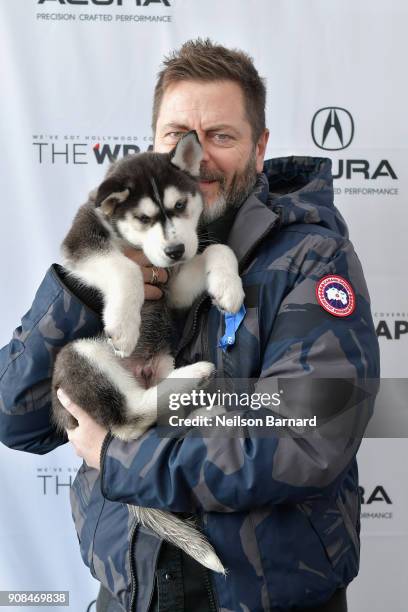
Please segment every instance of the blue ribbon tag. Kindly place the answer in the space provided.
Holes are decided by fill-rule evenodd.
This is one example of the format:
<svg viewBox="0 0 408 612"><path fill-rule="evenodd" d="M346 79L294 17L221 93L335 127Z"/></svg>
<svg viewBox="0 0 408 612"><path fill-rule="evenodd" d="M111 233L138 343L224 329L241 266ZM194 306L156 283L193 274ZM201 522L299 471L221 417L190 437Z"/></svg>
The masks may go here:
<svg viewBox="0 0 408 612"><path fill-rule="evenodd" d="M235 341L235 334L245 316L246 312L245 306L243 304L238 312L234 314L232 313L224 313L225 327L225 332L224 336L220 340L218 346L225 352L229 346L234 345Z"/></svg>

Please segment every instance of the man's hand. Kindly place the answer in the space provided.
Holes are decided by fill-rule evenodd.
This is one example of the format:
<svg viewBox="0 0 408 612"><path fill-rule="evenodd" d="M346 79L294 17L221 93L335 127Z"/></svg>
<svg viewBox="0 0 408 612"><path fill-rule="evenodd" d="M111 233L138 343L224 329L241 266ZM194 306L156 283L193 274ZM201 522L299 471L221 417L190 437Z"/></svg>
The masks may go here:
<svg viewBox="0 0 408 612"><path fill-rule="evenodd" d="M150 300L159 300L163 294L162 290L156 285L165 284L168 279L168 272L163 268L159 268L151 264L142 251L131 248L127 248L122 252L130 259L139 265L142 270L144 281L145 299Z"/></svg>
<svg viewBox="0 0 408 612"><path fill-rule="evenodd" d="M100 470L100 455L103 441L109 430L101 426L95 421L80 407L72 402L61 388L57 392L58 399L67 411L72 414L79 424L75 429L67 429L68 440L73 444L76 454L84 459L89 467Z"/></svg>

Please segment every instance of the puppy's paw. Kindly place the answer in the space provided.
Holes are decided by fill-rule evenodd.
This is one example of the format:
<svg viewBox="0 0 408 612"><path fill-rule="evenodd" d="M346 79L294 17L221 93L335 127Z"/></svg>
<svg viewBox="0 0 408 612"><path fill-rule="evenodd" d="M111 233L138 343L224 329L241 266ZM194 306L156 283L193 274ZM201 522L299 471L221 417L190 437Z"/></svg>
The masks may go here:
<svg viewBox="0 0 408 612"><path fill-rule="evenodd" d="M201 361L190 365L183 368L184 372L183 373L184 377L189 378L196 379L202 381L209 379L213 375L215 371L215 365L210 362Z"/></svg>
<svg viewBox="0 0 408 612"><path fill-rule="evenodd" d="M215 305L222 311L231 313L235 313L239 311L243 303L245 296L242 285L242 281L238 274L225 274L213 272L209 274L208 281L208 292L212 298Z"/></svg>

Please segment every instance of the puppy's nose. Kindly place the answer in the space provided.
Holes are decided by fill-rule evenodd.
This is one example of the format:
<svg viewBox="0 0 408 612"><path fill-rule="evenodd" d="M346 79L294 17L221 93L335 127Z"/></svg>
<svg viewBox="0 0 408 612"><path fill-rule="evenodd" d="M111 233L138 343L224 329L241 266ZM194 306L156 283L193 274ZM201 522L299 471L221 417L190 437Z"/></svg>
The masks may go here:
<svg viewBox="0 0 408 612"><path fill-rule="evenodd" d="M174 260L179 260L183 255L185 251L185 247L184 244L179 244L177 245L169 246L164 249L165 254L170 258Z"/></svg>

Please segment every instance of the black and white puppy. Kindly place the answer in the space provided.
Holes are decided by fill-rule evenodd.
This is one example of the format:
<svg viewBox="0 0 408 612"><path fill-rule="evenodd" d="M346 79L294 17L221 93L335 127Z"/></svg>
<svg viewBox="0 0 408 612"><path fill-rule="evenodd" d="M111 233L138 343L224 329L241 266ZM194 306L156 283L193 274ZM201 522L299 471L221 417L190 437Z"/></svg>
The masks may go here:
<svg viewBox="0 0 408 612"><path fill-rule="evenodd" d="M57 356L53 377L53 420L60 430L76 427L77 422L61 405L55 392L61 386L73 401L82 407L98 422L111 430L112 434L124 440L136 439L156 421L161 398L165 402L169 381L177 379L178 391L188 392L210 377L214 370L213 363L200 362L176 369L171 352L171 308L188 308L201 293L207 291L220 310L237 313L243 302L244 294L235 256L229 247L219 244L211 245L198 255L197 227L204 203L197 182L203 152L195 132L188 132L170 154L147 153L129 156L111 166L104 181L79 210L62 246L65 268L81 283L99 290L103 297L103 320L105 337L77 340L64 347ZM168 512L129 506L141 522L163 538L178 546L202 564L218 572L225 570L210 544L191 522L185 521ZM168 268L170 273L164 300L144 303L144 288L142 270L123 254L123 248L129 245L142 250L153 265ZM149 386L133 372L150 371ZM130 357L133 373L123 357Z"/></svg>

